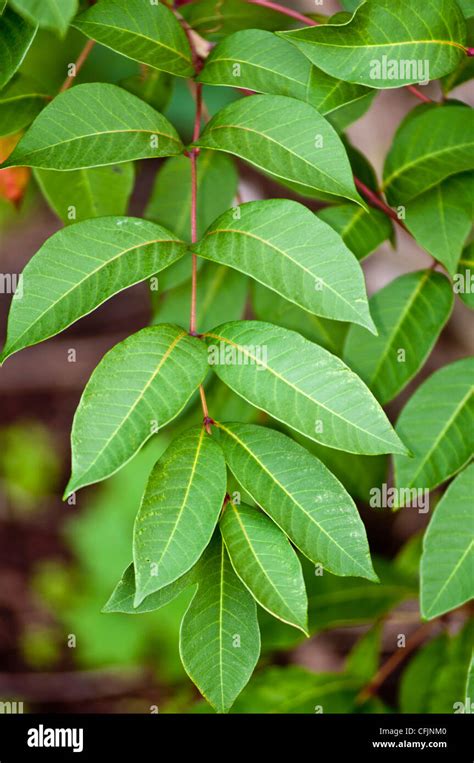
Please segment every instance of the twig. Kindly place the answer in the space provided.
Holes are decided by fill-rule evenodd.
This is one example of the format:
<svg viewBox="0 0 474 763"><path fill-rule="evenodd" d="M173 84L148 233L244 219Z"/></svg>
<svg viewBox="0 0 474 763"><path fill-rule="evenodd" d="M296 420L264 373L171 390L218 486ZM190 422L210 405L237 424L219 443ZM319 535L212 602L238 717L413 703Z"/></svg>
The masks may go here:
<svg viewBox="0 0 474 763"><path fill-rule="evenodd" d="M78 57L75 63L75 74L72 76L67 76L60 89L59 92L63 92L68 89L79 72L90 53L95 43L95 40L88 40Z"/></svg>
<svg viewBox="0 0 474 763"><path fill-rule="evenodd" d="M378 689L385 681L417 646L421 643L432 629L436 621L432 621L424 624L413 633L407 641L404 648L400 648L390 656L390 657L381 667L370 682L362 689L357 698L357 702L361 703L365 701L370 697L377 693Z"/></svg>
<svg viewBox="0 0 474 763"><path fill-rule="evenodd" d="M411 235L410 233L404 224L398 217L394 210L387 205L382 199L358 178L354 175L354 181L356 186L372 204L381 210L403 228L403 230Z"/></svg>

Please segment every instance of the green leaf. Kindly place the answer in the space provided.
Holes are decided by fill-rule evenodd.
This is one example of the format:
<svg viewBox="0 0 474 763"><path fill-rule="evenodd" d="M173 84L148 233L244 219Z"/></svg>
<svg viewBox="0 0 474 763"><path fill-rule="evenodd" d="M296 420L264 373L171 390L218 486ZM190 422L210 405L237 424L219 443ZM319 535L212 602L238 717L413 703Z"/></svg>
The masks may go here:
<svg viewBox="0 0 474 763"><path fill-rule="evenodd" d="M381 645L382 627L381 623L377 623L363 636L358 640L346 659L345 666L345 671L350 675L360 679L364 683L369 682L375 674L378 668L380 656Z"/></svg>
<svg viewBox="0 0 474 763"><path fill-rule="evenodd" d="M200 562L198 570L198 589L182 621L180 635L180 653L185 670L207 700L220 713L227 712L248 681L256 665L260 651L260 636L254 599L236 575L228 558L221 538L216 535Z"/></svg>
<svg viewBox="0 0 474 763"><path fill-rule="evenodd" d="M431 255L445 266L451 275L454 275L465 242L471 229L474 216L474 173L463 173L449 178L407 204L405 222L418 244L427 250Z"/></svg>
<svg viewBox="0 0 474 763"><path fill-rule="evenodd" d="M186 245L175 238L173 234L156 224L136 218L110 217L84 221L58 231L50 237L26 266L22 275L22 288L17 291L11 307L6 345L0 357L2 362L12 353L53 336L96 308L116 293L153 275L182 256L186 250Z"/></svg>
<svg viewBox="0 0 474 763"><path fill-rule="evenodd" d="M198 33L206 38L218 40L242 29L265 29L271 31L290 28L298 24L294 20L272 9L251 4L245 0L197 0L180 7L180 12L191 27Z"/></svg>
<svg viewBox="0 0 474 763"><path fill-rule="evenodd" d="M344 24L327 24L283 33L284 38L292 42L314 63L333 77L379 89L399 87L438 78L452 71L463 57L466 34L465 21L455 0L426 0L415 14L411 0L367 0L358 8L353 16Z"/></svg>
<svg viewBox="0 0 474 763"><path fill-rule="evenodd" d="M72 430L72 476L64 494L68 495L83 486L105 479L127 463L150 436L178 415L206 375L207 363L205 348L202 342L176 326L163 324L159 326L146 328L132 335L112 348L104 357L94 371L85 388L75 415Z"/></svg>
<svg viewBox="0 0 474 763"><path fill-rule="evenodd" d="M466 689L465 696L467 701L471 702L471 699L474 695L474 650L471 657L471 661L469 666L466 684Z"/></svg>
<svg viewBox="0 0 474 763"><path fill-rule="evenodd" d="M347 246L360 261L373 252L382 242L391 237L393 230L390 220L385 214L378 210L373 208L366 210L352 203L348 203L325 208L317 212L317 216L332 227L340 235Z"/></svg>
<svg viewBox="0 0 474 763"><path fill-rule="evenodd" d="M27 77L18 74L10 82L5 89L0 92L0 137L17 133L32 122L35 117L45 105L49 96L43 92L41 87Z"/></svg>
<svg viewBox="0 0 474 763"><path fill-rule="evenodd" d="M326 349L336 355L341 355L344 342L348 327L345 323L321 318L298 307L294 304L280 297L274 292L255 281L252 285L252 305L255 316L258 320L265 320L291 330L296 331L311 341L321 345Z"/></svg>
<svg viewBox="0 0 474 763"><path fill-rule="evenodd" d="M135 606L140 605L146 597L178 579L193 566L209 543L217 523L226 492L226 470L223 452L215 439L207 435L204 427L196 427L185 432L175 439L158 461L151 473L134 525L133 551L136 582Z"/></svg>
<svg viewBox="0 0 474 763"><path fill-rule="evenodd" d="M252 202L240 205L237 212L230 209L209 227L204 237L193 250L202 257L234 268L252 277L306 310L324 317L356 322L371 329L373 325L368 308L363 273L355 258L332 228L319 220L310 210L294 201L278 199Z"/></svg>
<svg viewBox="0 0 474 763"><path fill-rule="evenodd" d="M10 5L29 22L40 27L56 31L62 36L64 36L71 21L78 9L78 0L43 0L10 0Z"/></svg>
<svg viewBox="0 0 474 763"><path fill-rule="evenodd" d="M145 217L163 225L174 232L181 240L190 241L191 235L190 209L191 205L191 171L189 159L180 155L165 162L156 177L152 192L145 211ZM211 151L202 151L197 160L197 206L198 238L202 236L209 225L231 205L237 191L238 178L234 162L230 157Z"/></svg>
<svg viewBox="0 0 474 763"><path fill-rule="evenodd" d="M273 430L249 424L227 424L219 424L221 439L227 462L236 479L252 497L290 538L295 545L313 562L322 564L324 568L337 575L355 575L372 579L377 579L372 567L365 530L352 499L339 482L320 461L288 437Z"/></svg>
<svg viewBox="0 0 474 763"><path fill-rule="evenodd" d="M431 619L460 606L474 596L474 542L472 530L472 498L474 486L474 464L466 468L449 486L438 504L424 537L423 550L421 561L421 613L424 618Z"/></svg>
<svg viewBox="0 0 474 763"><path fill-rule="evenodd" d="M231 153L247 161L261 170L284 181L294 182L309 190L314 189L350 199L364 206L354 186L349 162L344 148L334 128L311 105L284 96L256 95L233 102L217 113L206 126L199 140L195 145ZM291 122L282 122L281 114L291 114Z"/></svg>
<svg viewBox="0 0 474 763"><path fill-rule="evenodd" d="M363 379L382 405L386 404L400 392L424 364L451 312L453 303L453 294L450 281L444 276L429 269L405 274L395 279L371 297L369 303L378 333L376 337L365 330L352 326L348 333L343 358L346 363Z"/></svg>
<svg viewBox="0 0 474 763"><path fill-rule="evenodd" d="M419 387L403 409L396 426L397 431L412 452L414 457L395 456L395 479L397 487L433 489L459 471L471 459L474 443L474 402L473 387L474 359L467 358L453 363L435 372Z"/></svg>
<svg viewBox="0 0 474 763"><path fill-rule="evenodd" d="M469 308L474 310L474 240L463 251L457 269L457 273L454 277L454 291Z"/></svg>
<svg viewBox="0 0 474 763"><path fill-rule="evenodd" d="M444 633L430 641L419 650L410 662L402 677L400 688L400 708L402 713L450 713L470 712L471 696L467 708L465 691L467 674L472 657L472 647L474 636L474 624L472 620L468 620L462 629L453 638Z"/></svg>
<svg viewBox="0 0 474 763"><path fill-rule="evenodd" d="M294 664L284 667L269 667L255 677L236 703L234 711L238 713L297 714L312 714L316 712L333 713L354 713L356 696L361 687L359 679L345 675L324 673L314 674Z"/></svg>
<svg viewBox="0 0 474 763"><path fill-rule="evenodd" d="M102 610L105 613L112 613L117 612L129 614L139 614L154 611L160 609L174 599L184 590L195 583L195 566L178 579L156 592L146 597L142 603L137 607L134 606L134 600L136 591L135 580L135 569L132 562L126 569L117 585Z"/></svg>
<svg viewBox="0 0 474 763"><path fill-rule="evenodd" d="M116 51L132 59L177 76L191 77L195 74L190 47L185 32L171 10L163 3L151 3L147 0L127 0L126 4L119 0L101 0L99 4L93 6L80 15L73 25L87 36Z"/></svg>
<svg viewBox="0 0 474 763"><path fill-rule="evenodd" d="M138 98L115 85L102 83L90 83L76 86L56 97L37 117L2 168L16 166L29 166L60 170L72 170L118 163L140 158L154 158L179 154L184 150L181 141L175 129L164 117Z"/></svg>
<svg viewBox="0 0 474 763"><path fill-rule="evenodd" d="M238 320L244 315L248 289L248 280L238 272L230 270L222 265L218 265L208 262L200 271L197 285L196 324L199 331L206 331L227 318ZM189 280L180 286L166 291L161 300L156 306L154 312L153 323L163 322L178 323L186 316L190 314L191 298L191 285ZM189 258L185 258L189 272L191 264Z"/></svg>
<svg viewBox="0 0 474 763"><path fill-rule="evenodd" d="M474 169L474 118L471 108L455 104L425 109L421 106L415 114L409 114L396 133L384 167L384 189L390 204L404 204L436 185L448 176L465 171Z"/></svg>
<svg viewBox="0 0 474 763"><path fill-rule="evenodd" d="M197 79L205 84L244 88L262 93L292 97L309 103L324 115L330 113L334 115L343 107L357 102L372 92L367 88L336 80L311 64L306 57L288 42L266 31L255 29L246 29L229 36L213 49Z"/></svg>
<svg viewBox="0 0 474 763"><path fill-rule="evenodd" d="M275 617L301 630L307 635L307 600L305 586L300 563L285 534L269 519L256 509L242 504L238 506L229 501L224 510L220 523L221 533L235 572L246 586L259 604Z"/></svg>
<svg viewBox="0 0 474 763"><path fill-rule="evenodd" d="M474 77L474 61L472 57L465 55L456 68L449 74L442 78L440 83L444 94L448 93L459 86L470 80ZM471 48L474 44L474 4L471 0L467 0L471 5L472 13L470 17L466 17L467 34L466 39L466 45Z"/></svg>
<svg viewBox="0 0 474 763"><path fill-rule="evenodd" d="M0 44L2 51L2 66L0 72L0 90L4 88L19 68L23 61L36 35L37 27L30 26L22 17L18 15L10 8L6 8L0 18Z"/></svg>
<svg viewBox="0 0 474 763"><path fill-rule="evenodd" d="M322 462L344 486L351 495L369 504L372 489L381 485L385 480L388 467L388 457L384 455L370 456L348 453L325 446L296 434L295 439Z"/></svg>
<svg viewBox="0 0 474 763"><path fill-rule="evenodd" d="M54 170L35 169L34 174L43 195L50 207L66 225L92 218L120 215L125 215L133 188L135 177L134 165L130 162L119 165L115 165L70 171L66 173Z"/></svg>
<svg viewBox="0 0 474 763"><path fill-rule="evenodd" d="M373 454L406 451L377 402L364 384L340 359L296 333L264 322L243 321L227 323L205 334L209 347L209 361L218 376L235 391L254 405L312 439L334 448L351 452Z"/></svg>

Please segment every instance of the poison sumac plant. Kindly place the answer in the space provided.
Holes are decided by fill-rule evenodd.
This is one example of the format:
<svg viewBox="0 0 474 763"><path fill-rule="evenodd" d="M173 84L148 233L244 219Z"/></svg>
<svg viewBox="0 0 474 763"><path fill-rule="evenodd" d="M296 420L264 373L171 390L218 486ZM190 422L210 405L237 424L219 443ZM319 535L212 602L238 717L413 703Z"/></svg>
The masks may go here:
<svg viewBox="0 0 474 763"><path fill-rule="evenodd" d="M307 634L307 594L297 550L324 572L376 581L364 527L351 494L368 501L367 488L384 481L386 454L394 454L394 486L370 489L370 503L393 506L417 505L429 491L455 478L443 494L424 539L421 559L421 615L429 620L464 604L472 596L473 359L462 359L436 371L414 391L394 429L383 410L422 367L453 309L454 292L472 307L472 243L464 249L472 223L473 111L455 99L435 103L417 85L439 78L445 94L471 76L469 38L474 10L469 0L368 0L330 19L304 14L266 0L159 2L157 0L101 0L77 14L77 2L11 0L0 18L2 50L0 125L4 136L18 132L32 123L2 168L31 167L49 203L68 225L48 239L25 269L11 311L2 359L53 336L125 288L148 279L167 293L157 304L154 324L124 339L104 356L85 387L72 427L72 475L64 496L108 477L129 461L152 435L181 414L198 389L202 416L190 405L182 429L153 468L133 528L133 558L104 610L139 614L162 606L192 585L196 591L181 625L180 651L185 670L217 711L228 712L259 660L260 641L256 602L268 613ZM403 119L387 157L380 189L367 160L341 134L369 108L378 90L406 86L422 102ZM16 74L40 26L64 33L70 23L90 40L51 101L22 73ZM434 259L427 269L399 276L368 300L360 261L394 233L393 222L414 236ZM312 198L328 204L317 215L301 202L276 199L240 203L233 154L304 198ZM121 82L80 84L68 89L95 42L141 63L142 72ZM165 108L175 78L188 78L196 104L192 143L185 147L177 130L157 109ZM133 183L133 160L165 157L143 219L124 216ZM202 86L236 88L234 100L207 119ZM248 300L248 276L256 282L251 291L251 313L256 319L240 320ZM255 424L255 408L275 421ZM229 420L226 410L237 411L242 421Z"/></svg>

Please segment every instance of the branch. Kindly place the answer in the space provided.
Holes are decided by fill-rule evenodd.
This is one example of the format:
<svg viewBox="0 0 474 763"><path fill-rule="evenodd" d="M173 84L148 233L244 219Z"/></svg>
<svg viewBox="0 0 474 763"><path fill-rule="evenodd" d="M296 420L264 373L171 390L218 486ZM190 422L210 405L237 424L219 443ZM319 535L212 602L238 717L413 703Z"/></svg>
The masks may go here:
<svg viewBox="0 0 474 763"><path fill-rule="evenodd" d="M400 648L390 656L390 657L381 667L370 682L362 690L357 698L357 702L362 703L375 694L383 683L418 645L424 641L425 637L433 628L435 621L425 623L413 633L407 641L404 648Z"/></svg>
<svg viewBox="0 0 474 763"><path fill-rule="evenodd" d="M63 92L69 88L85 62L91 51L95 43L95 40L88 40L78 57L75 63L75 74L72 76L68 76L63 83L59 91L59 92Z"/></svg>

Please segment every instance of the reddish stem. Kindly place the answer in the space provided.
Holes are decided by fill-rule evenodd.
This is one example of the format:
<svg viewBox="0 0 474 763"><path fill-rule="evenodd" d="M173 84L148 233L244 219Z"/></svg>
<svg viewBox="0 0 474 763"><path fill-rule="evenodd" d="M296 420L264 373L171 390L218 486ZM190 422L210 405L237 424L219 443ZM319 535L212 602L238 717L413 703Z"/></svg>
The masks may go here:
<svg viewBox="0 0 474 763"><path fill-rule="evenodd" d="M412 85L409 85L405 87L421 101L427 103L432 103L434 99L432 99L420 91L419 89Z"/></svg>
<svg viewBox="0 0 474 763"><path fill-rule="evenodd" d="M69 88L85 62L91 51L95 43L95 40L88 40L78 57L75 63L75 76L68 76L63 83L61 87L59 92L63 92Z"/></svg>
<svg viewBox="0 0 474 763"><path fill-rule="evenodd" d="M307 17L295 10L285 8L280 5L269 0L248 0L248 2L264 7L265 7L300 21L306 25L316 25L319 23L312 19Z"/></svg>
<svg viewBox="0 0 474 763"><path fill-rule="evenodd" d="M382 199L358 178L354 175L354 181L356 186L372 204L381 210L403 228L407 232L409 232L403 222L399 218L393 209L388 206Z"/></svg>

